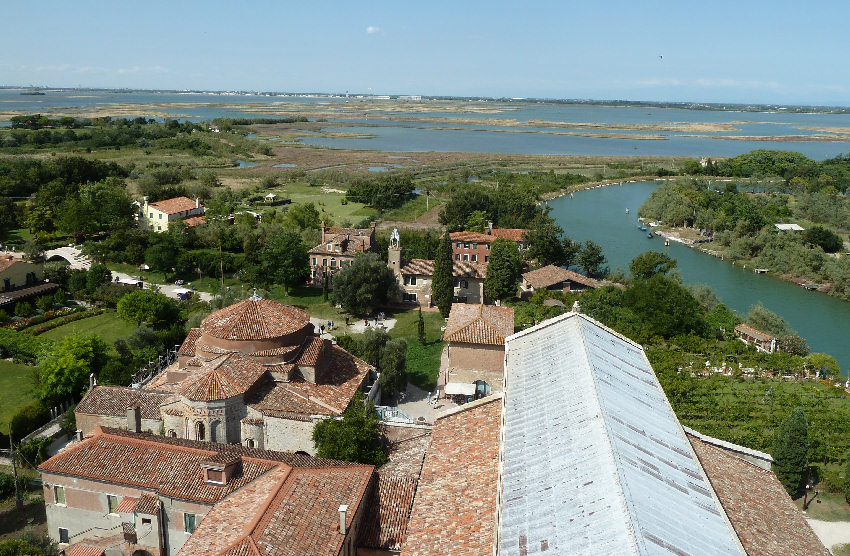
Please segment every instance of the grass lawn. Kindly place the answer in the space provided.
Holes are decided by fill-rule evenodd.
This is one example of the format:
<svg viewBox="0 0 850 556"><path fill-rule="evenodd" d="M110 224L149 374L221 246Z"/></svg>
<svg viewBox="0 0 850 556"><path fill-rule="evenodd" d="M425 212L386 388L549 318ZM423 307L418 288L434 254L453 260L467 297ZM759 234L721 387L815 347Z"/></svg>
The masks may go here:
<svg viewBox="0 0 850 556"><path fill-rule="evenodd" d="M436 386L440 363L440 359L444 344L440 339L442 335L441 328L445 325L445 321L439 312L423 312L423 318L425 325L426 345L420 344L418 338L418 310L413 309L392 315L397 321L396 325L390 332L391 337L395 338L402 337L408 342L407 361L407 371L410 382L425 390L434 390Z"/></svg>
<svg viewBox="0 0 850 556"><path fill-rule="evenodd" d="M816 498L809 504L806 515L810 518L825 521L846 521L850 522L850 505L848 505L843 494L837 494L820 491ZM793 501L802 510L804 497Z"/></svg>
<svg viewBox="0 0 850 556"><path fill-rule="evenodd" d="M363 203L352 202L342 203L346 193L340 193L341 189L337 186L329 185L328 188L335 190L330 192L322 187L312 187L303 183L296 182L272 189L279 196L291 198L293 204L313 202L319 212L332 216L333 225L338 226L346 221L353 226L365 218L373 218L377 215L377 211L366 207ZM258 208L260 204L253 208Z"/></svg>
<svg viewBox="0 0 850 556"><path fill-rule="evenodd" d="M3 239L2 243L10 245L23 245L27 241L31 241L33 237L29 230L25 228L10 230Z"/></svg>
<svg viewBox="0 0 850 556"><path fill-rule="evenodd" d="M834 556L850 556L850 543L845 544L835 545L830 548Z"/></svg>
<svg viewBox="0 0 850 556"><path fill-rule="evenodd" d="M426 200L425 195L419 195L414 198L406 202L402 206L387 212L381 218L388 221L412 221L421 216L426 212L434 207L445 203L444 199L431 197Z"/></svg>
<svg viewBox="0 0 850 556"><path fill-rule="evenodd" d="M71 334L95 334L111 345L117 338L127 338L137 327L123 320L114 312L107 312L102 314L72 322L45 332L40 336L49 339L59 341Z"/></svg>
<svg viewBox="0 0 850 556"><path fill-rule="evenodd" d="M34 384L35 368L0 359L0 390L3 394L0 398L0 431L8 432L8 422L18 409L34 401L32 390Z"/></svg>

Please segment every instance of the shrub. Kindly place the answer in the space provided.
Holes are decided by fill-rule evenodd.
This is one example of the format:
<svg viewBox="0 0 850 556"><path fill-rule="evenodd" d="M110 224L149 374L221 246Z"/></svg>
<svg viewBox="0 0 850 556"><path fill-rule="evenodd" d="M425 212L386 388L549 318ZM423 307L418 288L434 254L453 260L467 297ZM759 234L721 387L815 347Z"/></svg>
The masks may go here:
<svg viewBox="0 0 850 556"><path fill-rule="evenodd" d="M20 439L34 431L51 420L48 408L39 402L34 402L19 409L10 421L13 438Z"/></svg>
<svg viewBox="0 0 850 556"><path fill-rule="evenodd" d="M14 312L15 316L24 317L30 315L33 311L32 305L27 302L21 302L15 305Z"/></svg>
<svg viewBox="0 0 850 556"><path fill-rule="evenodd" d="M19 445L18 450L24 464L29 467L36 467L43 462L49 457L47 452L48 448L52 441L50 438L38 437L30 440Z"/></svg>

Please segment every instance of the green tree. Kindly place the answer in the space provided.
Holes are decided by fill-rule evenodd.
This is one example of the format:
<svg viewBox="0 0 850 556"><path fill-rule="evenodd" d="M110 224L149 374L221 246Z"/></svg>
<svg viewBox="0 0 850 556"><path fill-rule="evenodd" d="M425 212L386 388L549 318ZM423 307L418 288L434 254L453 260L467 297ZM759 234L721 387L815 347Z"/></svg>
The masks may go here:
<svg viewBox="0 0 850 556"><path fill-rule="evenodd" d="M780 337L794 335L794 332L783 318L779 315L769 310L759 303L751 307L747 315L746 320L747 324L760 331L767 333L776 337Z"/></svg>
<svg viewBox="0 0 850 556"><path fill-rule="evenodd" d="M452 245L449 232L447 230L441 240L436 253L434 264L434 273L432 281L432 300L439 309L444 318L448 318L454 296L453 259Z"/></svg>
<svg viewBox="0 0 850 556"><path fill-rule="evenodd" d="M288 228L292 227L303 230L306 229L314 229L319 228L321 219L320 214L313 203L293 204L286 212L283 221L284 226Z"/></svg>
<svg viewBox="0 0 850 556"><path fill-rule="evenodd" d="M677 264L676 260L671 258L664 253L660 253L655 251L647 251L634 258L630 263L629 268L630 272L635 279L647 279L657 274L666 274L675 268Z"/></svg>
<svg viewBox="0 0 850 556"><path fill-rule="evenodd" d="M112 279L111 271L103 264L99 263L93 263L86 273L86 289L90 294L104 284L110 283Z"/></svg>
<svg viewBox="0 0 850 556"><path fill-rule="evenodd" d="M422 313L421 306L419 306L418 311L417 331L418 339L421 345L425 345L426 343L425 325L424 320Z"/></svg>
<svg viewBox="0 0 850 556"><path fill-rule="evenodd" d="M0 543L0 556L59 556L59 546L46 535L39 536L31 529L27 529L20 538L14 539L6 539Z"/></svg>
<svg viewBox="0 0 850 556"><path fill-rule="evenodd" d="M397 338L391 340L386 343L382 351L381 360L380 378L379 382L382 392L394 399L399 393L404 392L407 386L408 380L406 365L407 342L401 338Z"/></svg>
<svg viewBox="0 0 850 556"><path fill-rule="evenodd" d="M809 244L820 246L826 253L834 253L841 249L843 245L841 238L833 232L821 226L816 225L805 230L802 235L804 241Z"/></svg>
<svg viewBox="0 0 850 556"><path fill-rule="evenodd" d="M109 345L102 339L94 335L83 336L77 335L70 335L40 358L38 366L39 386L37 396L49 407L71 398L79 398L87 386L90 372L98 375L109 359Z"/></svg>
<svg viewBox="0 0 850 556"><path fill-rule="evenodd" d="M728 308L725 304L720 303L712 307L706 314L705 318L710 330L714 336L719 338L732 337L734 329L740 321L736 314Z"/></svg>
<svg viewBox="0 0 850 556"><path fill-rule="evenodd" d="M366 403L362 395L357 395L340 419L327 419L316 424L313 433L313 441L316 447L318 457L369 464L379 466L387 461L387 454L382 445L378 429L378 419L373 409L371 402Z"/></svg>
<svg viewBox="0 0 850 556"><path fill-rule="evenodd" d="M342 268L333 277L333 298L335 303L341 305L344 310L356 316L364 316L373 312L379 307L386 305L396 294L398 287L395 274L376 253L365 253L356 257L351 265Z"/></svg>
<svg viewBox="0 0 850 556"><path fill-rule="evenodd" d="M329 297L329 277L327 272L323 272L322 281L322 292L324 301L328 301Z"/></svg>
<svg viewBox="0 0 850 556"><path fill-rule="evenodd" d="M484 285L484 295L491 299L500 300L516 296L518 278L521 266L521 256L514 242L503 238L499 238L492 242Z"/></svg>
<svg viewBox="0 0 850 556"><path fill-rule="evenodd" d="M706 326L699 303L678 281L662 274L657 274L646 280L637 280L624 294L624 303L647 324L651 333L666 338L678 335L693 333L699 335L705 332Z"/></svg>
<svg viewBox="0 0 850 556"><path fill-rule="evenodd" d="M531 260L535 261L538 266L554 265L559 266L566 265L570 262L566 260L565 246L562 239L563 231L548 215L541 215L536 218L523 238L527 246L526 257Z"/></svg>
<svg viewBox="0 0 850 556"><path fill-rule="evenodd" d="M772 452L773 461L772 470L792 498L796 498L805 485L809 445L806 416L802 408L798 406L781 423L775 433Z"/></svg>
<svg viewBox="0 0 850 556"><path fill-rule="evenodd" d="M148 290L135 290L121 297L117 304L117 313L124 319L139 326L143 324L147 324L157 328L161 328L178 319L179 312L175 302L161 293Z"/></svg>
<svg viewBox="0 0 850 556"><path fill-rule="evenodd" d="M144 250L144 261L150 268L167 274L173 272L178 264L178 256L179 252L176 246L169 241L163 241Z"/></svg>
<svg viewBox="0 0 850 556"><path fill-rule="evenodd" d="M467 218L465 228L468 231L482 233L487 225L488 217L487 213L481 210L475 210Z"/></svg>
<svg viewBox="0 0 850 556"><path fill-rule="evenodd" d="M608 271L606 266L605 268L606 259L602 251L602 247L591 240L587 240L581 248L577 256L577 263L583 270L586 275L590 277L599 278L604 277Z"/></svg>
<svg viewBox="0 0 850 556"><path fill-rule="evenodd" d="M845 454L844 475L844 489L845 499L849 505L850 503L850 450Z"/></svg>
<svg viewBox="0 0 850 556"><path fill-rule="evenodd" d="M265 248L260 251L259 258L263 278L266 284L276 283L283 284L287 296L291 287L303 283L309 276L309 268L307 250L306 246L299 235L293 232L285 232L274 236L267 241Z"/></svg>
<svg viewBox="0 0 850 556"><path fill-rule="evenodd" d="M381 370L382 366L381 359L384 347L390 340L389 334L384 329L369 327L364 333L359 343L359 355L363 360Z"/></svg>

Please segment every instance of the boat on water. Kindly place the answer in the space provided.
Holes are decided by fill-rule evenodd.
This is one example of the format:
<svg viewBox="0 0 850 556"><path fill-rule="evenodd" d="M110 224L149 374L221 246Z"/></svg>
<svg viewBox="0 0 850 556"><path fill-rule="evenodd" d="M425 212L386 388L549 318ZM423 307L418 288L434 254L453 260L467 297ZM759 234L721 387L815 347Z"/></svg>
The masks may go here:
<svg viewBox="0 0 850 556"><path fill-rule="evenodd" d="M647 231L647 227L643 225L639 225L638 228L639 230L644 232Z"/></svg>
<svg viewBox="0 0 850 556"><path fill-rule="evenodd" d="M46 93L37 90L33 90L31 91L24 91L20 93L20 95L37 96L44 96L45 94Z"/></svg>
<svg viewBox="0 0 850 556"><path fill-rule="evenodd" d="M655 236L654 235L652 231L649 231L647 235L648 238L651 239Z"/></svg>

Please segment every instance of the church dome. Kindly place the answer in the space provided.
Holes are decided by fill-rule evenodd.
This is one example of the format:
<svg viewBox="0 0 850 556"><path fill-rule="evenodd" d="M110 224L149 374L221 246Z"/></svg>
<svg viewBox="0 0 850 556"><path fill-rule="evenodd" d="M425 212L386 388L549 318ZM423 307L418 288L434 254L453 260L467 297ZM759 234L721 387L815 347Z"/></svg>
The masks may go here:
<svg viewBox="0 0 850 556"><path fill-rule="evenodd" d="M254 341L285 337L302 330L310 324L310 314L304 310L275 301L254 297L250 298L212 313L200 324L201 331L205 336L229 341Z"/></svg>

